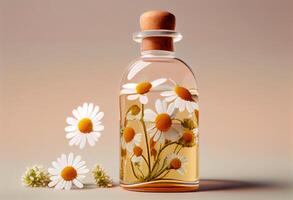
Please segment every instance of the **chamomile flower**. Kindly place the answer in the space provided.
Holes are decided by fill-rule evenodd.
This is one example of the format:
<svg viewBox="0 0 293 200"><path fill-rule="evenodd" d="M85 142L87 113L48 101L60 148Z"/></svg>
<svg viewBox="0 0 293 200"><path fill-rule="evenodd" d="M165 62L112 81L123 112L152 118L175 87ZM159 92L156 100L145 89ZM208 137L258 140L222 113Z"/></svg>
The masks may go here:
<svg viewBox="0 0 293 200"><path fill-rule="evenodd" d="M150 135L151 138L156 142L163 144L166 140L175 141L179 138L179 134L178 129L180 129L181 125L179 126L175 129L174 127L180 124L172 123L172 121L174 113L174 103L170 103L168 107L166 101L162 101L158 99L155 103L156 112L150 109L146 109L144 115L144 119L145 121L150 123L151 125L147 130L147 131Z"/></svg>
<svg viewBox="0 0 293 200"><path fill-rule="evenodd" d="M141 116L141 111L140 107L136 105L132 105L129 109L129 111L127 113L127 120L131 120L129 121L136 120L140 120Z"/></svg>
<svg viewBox="0 0 293 200"><path fill-rule="evenodd" d="M170 153L167 157L168 168L171 169L175 170L182 175L185 173L185 167L187 163L187 158L183 156L173 153L171 155Z"/></svg>
<svg viewBox="0 0 293 200"><path fill-rule="evenodd" d="M131 157L131 161L134 163L140 163L142 161L143 157L142 158L143 149L141 147L137 146L136 145L133 149L133 156Z"/></svg>
<svg viewBox="0 0 293 200"><path fill-rule="evenodd" d="M195 110L198 110L198 105L194 100L190 91L184 87L177 85L176 84L173 88L173 90L161 92L161 96L165 97L165 100L168 102L172 102L173 100L175 104L175 108L178 108L180 112L184 111L186 108L188 112L191 113Z"/></svg>
<svg viewBox="0 0 293 200"><path fill-rule="evenodd" d="M103 118L104 114L103 112L99 112L99 106L95 106L91 103L89 104L84 102L83 106L79 106L78 108L73 110L72 113L74 117L69 117L65 120L68 124L68 125L65 129L66 134L66 138L70 139L69 144L70 146L75 145L79 146L80 149L84 149L85 145L87 141L90 146L94 146L98 139L101 135L100 131L104 130L104 126L102 125L100 120Z"/></svg>
<svg viewBox="0 0 293 200"><path fill-rule="evenodd" d="M121 145L122 149L126 149L130 152L132 152L134 147L139 145L142 139L142 134L140 133L136 133L134 129L130 127L125 127L122 132L121 143Z"/></svg>
<svg viewBox="0 0 293 200"><path fill-rule="evenodd" d="M183 131L182 135L179 141L183 146L187 147L191 147L198 144L199 138L198 140L198 135L199 133L198 128L195 128L191 130L186 129L188 130Z"/></svg>
<svg viewBox="0 0 293 200"><path fill-rule="evenodd" d="M122 87L121 94L128 94L127 100L134 100L139 99L139 101L143 104L147 104L148 102L148 100L147 93L151 90L166 82L167 79L163 78L159 79L157 79L151 82L145 81L146 82L134 83L128 83L123 85Z"/></svg>
<svg viewBox="0 0 293 200"><path fill-rule="evenodd" d="M70 190L73 184L79 188L83 188L83 185L81 181L85 176L85 174L89 172L85 165L85 161L81 161L81 157L79 156L74 157L73 153L69 153L68 157L64 154L62 154L60 158L56 159L58 160L52 162L53 168L49 168L48 171L51 175L50 180L51 178L51 182L47 185L50 187L55 187L55 189L61 189Z"/></svg>

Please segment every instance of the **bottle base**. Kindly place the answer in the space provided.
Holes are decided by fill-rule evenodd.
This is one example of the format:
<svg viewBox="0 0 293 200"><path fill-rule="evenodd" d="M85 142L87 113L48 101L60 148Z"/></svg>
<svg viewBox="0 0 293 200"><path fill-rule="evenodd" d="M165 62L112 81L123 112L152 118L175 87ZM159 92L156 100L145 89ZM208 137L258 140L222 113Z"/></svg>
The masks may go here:
<svg viewBox="0 0 293 200"><path fill-rule="evenodd" d="M190 192L195 191L199 189L199 181L189 182L182 182L170 180L162 181L163 180L160 180L156 181L152 181L134 184L128 184L120 183L120 186L124 189L131 191L142 192Z"/></svg>

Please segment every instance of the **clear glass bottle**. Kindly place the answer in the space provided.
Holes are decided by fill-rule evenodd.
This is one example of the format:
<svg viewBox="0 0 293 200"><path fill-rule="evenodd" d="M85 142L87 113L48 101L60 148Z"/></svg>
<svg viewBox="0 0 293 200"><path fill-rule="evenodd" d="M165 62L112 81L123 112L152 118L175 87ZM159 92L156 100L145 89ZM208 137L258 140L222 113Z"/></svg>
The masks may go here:
<svg viewBox="0 0 293 200"><path fill-rule="evenodd" d="M168 45L147 45L151 48L142 48L141 56L132 62L124 75L121 83L120 100L120 137L121 145L120 168L120 185L125 189L137 191L165 191L169 192L180 191L192 191L197 189L199 184L198 163L198 123L199 119L198 102L198 92L196 80L192 71L183 61L175 57L173 49L173 42L182 39L180 34L172 30L159 30L144 30L134 35L134 39L139 42L143 42L147 38L168 38L172 44ZM153 12L163 12L161 11L150 11Z"/></svg>

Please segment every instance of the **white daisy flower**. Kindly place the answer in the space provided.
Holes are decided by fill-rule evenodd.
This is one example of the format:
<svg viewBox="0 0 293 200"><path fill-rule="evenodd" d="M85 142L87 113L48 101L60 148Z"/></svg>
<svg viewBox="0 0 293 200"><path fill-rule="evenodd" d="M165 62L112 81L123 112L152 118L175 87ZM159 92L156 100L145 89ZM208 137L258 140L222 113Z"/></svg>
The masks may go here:
<svg viewBox="0 0 293 200"><path fill-rule="evenodd" d="M180 112L184 111L186 108L188 112L191 113L195 110L199 110L198 105L194 100L191 93L188 89L185 88L177 85L175 85L171 91L165 91L161 93L161 96L165 97L165 100L168 102L172 102L173 100L175 104L175 108L178 108Z"/></svg>
<svg viewBox="0 0 293 200"><path fill-rule="evenodd" d="M131 161L134 163L139 163L141 162L143 158L142 155L143 151L141 147L137 146L136 145L133 149L133 156L131 157Z"/></svg>
<svg viewBox="0 0 293 200"><path fill-rule="evenodd" d="M175 170L182 175L185 173L185 167L187 163L187 158L183 156L173 153L167 156L167 162L169 166L169 169L173 169Z"/></svg>
<svg viewBox="0 0 293 200"><path fill-rule="evenodd" d="M58 160L52 162L53 168L49 168L48 171L51 175L50 180L51 178L51 182L47 185L50 187L55 187L55 189L62 189L69 190L71 189L73 184L79 188L83 188L83 185L81 181L85 176L85 174L89 172L85 165L85 161L81 161L81 157L79 156L74 157L73 153L69 153L68 157L64 154L62 154L60 158L56 159Z"/></svg>
<svg viewBox="0 0 293 200"><path fill-rule="evenodd" d="M162 78L160 79L158 79L151 82L147 82L133 83L129 83L122 85L123 89L121 90L121 94L128 94L127 100L134 100L139 99L139 101L143 104L147 104L148 100L147 93L154 88L155 88L164 83L168 79Z"/></svg>
<svg viewBox="0 0 293 200"><path fill-rule="evenodd" d="M133 128L129 127L125 127L123 130L123 133L121 139L121 145L122 149L126 149L130 152L132 152L134 147L139 145L142 139L142 134L140 133L135 133L135 130Z"/></svg>
<svg viewBox="0 0 293 200"><path fill-rule="evenodd" d="M171 141L175 141L179 138L179 134L178 129L180 129L181 125L179 124L174 123L172 127L172 121L174 113L174 103L170 103L168 107L166 101L162 101L158 99L155 103L156 112L150 109L146 109L144 113L144 120L151 123L151 125L147 130L153 140L162 144L164 143L166 139ZM173 127L178 126L176 129Z"/></svg>
<svg viewBox="0 0 293 200"><path fill-rule="evenodd" d="M70 146L75 145L79 146L80 149L83 149L85 147L86 141L88 142L90 146L94 146L98 139L101 135L100 131L104 130L104 126L102 125L100 120L103 118L104 114L103 112L99 112L99 106L94 106L91 102L90 104L86 103L84 103L82 107L80 106L72 111L74 117L69 117L65 120L68 124L68 125L65 129L66 134L66 138L70 139L69 144Z"/></svg>
<svg viewBox="0 0 293 200"><path fill-rule="evenodd" d="M198 128L195 128L191 130L187 130L183 131L182 136L181 134L180 142L183 146L187 147L191 147L198 144L199 140L198 134L199 136L199 132Z"/></svg>

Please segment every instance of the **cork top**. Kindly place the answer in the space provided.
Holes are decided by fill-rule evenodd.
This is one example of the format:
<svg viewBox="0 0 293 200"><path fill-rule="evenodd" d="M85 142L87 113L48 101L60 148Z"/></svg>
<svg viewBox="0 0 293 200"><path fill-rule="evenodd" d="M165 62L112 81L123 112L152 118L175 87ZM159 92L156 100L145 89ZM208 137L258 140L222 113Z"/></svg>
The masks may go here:
<svg viewBox="0 0 293 200"><path fill-rule="evenodd" d="M142 31L149 30L155 30L159 29L168 30L175 30L175 17L172 13L165 11L150 11L143 13L140 17L140 27Z"/></svg>
<svg viewBox="0 0 293 200"><path fill-rule="evenodd" d="M140 27L142 31L150 31L154 30L158 31L161 30L174 31L175 29L175 17L172 13L165 11L150 11L143 13L140 17ZM159 50L172 51L174 50L173 43L173 39L172 37L164 36L163 35L159 36L154 34L143 38L142 41L141 47L142 51L155 50Z"/></svg>

